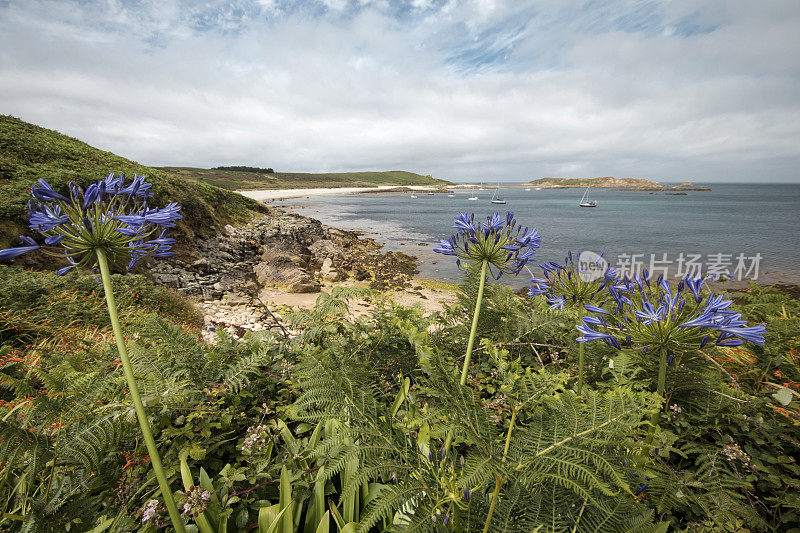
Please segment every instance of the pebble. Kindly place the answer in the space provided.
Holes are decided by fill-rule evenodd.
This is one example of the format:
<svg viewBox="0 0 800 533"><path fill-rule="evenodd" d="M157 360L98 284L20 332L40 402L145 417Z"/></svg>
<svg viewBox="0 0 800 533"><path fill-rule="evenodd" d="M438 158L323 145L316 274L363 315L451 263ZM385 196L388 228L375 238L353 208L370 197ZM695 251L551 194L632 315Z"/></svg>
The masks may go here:
<svg viewBox="0 0 800 533"><path fill-rule="evenodd" d="M224 330L230 335L238 339L243 337L244 332L251 331L267 331L276 325L274 321L262 307L229 302L225 299L218 300L204 300L198 304L204 315L204 322L203 339L207 342L212 344L216 342L216 331ZM274 314L277 320L283 320L280 315ZM269 307L271 312L273 307Z"/></svg>

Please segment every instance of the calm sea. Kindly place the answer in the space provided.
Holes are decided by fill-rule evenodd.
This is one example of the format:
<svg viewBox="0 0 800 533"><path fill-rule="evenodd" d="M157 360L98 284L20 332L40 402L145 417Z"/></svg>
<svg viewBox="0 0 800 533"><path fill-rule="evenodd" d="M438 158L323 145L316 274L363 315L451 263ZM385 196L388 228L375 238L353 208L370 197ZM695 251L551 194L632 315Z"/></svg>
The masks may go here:
<svg viewBox="0 0 800 533"><path fill-rule="evenodd" d="M452 233L453 217L460 211L474 212L477 220L497 211L512 211L523 225L536 227L542 237L542 247L537 255L538 262L553 260L561 262L568 251L579 252L587 250L602 253L610 265L627 272L642 266L673 276L694 269L721 272L728 270L733 278L754 279L765 282L800 283L800 184L714 184L711 191L690 192L684 196L600 189L592 190L590 197L599 204L594 208L577 207L584 190L575 189L526 191L520 188L507 188L500 191L507 205L490 204L493 191L455 191L453 199L444 194L382 194L311 197L276 202L331 226L358 231L383 243L386 250L402 251L419 257L421 276L432 279L457 280L460 276L452 258L433 253L434 246ZM521 286L528 283L527 276L522 276L510 285ZM478 201L466 200L476 193Z"/></svg>

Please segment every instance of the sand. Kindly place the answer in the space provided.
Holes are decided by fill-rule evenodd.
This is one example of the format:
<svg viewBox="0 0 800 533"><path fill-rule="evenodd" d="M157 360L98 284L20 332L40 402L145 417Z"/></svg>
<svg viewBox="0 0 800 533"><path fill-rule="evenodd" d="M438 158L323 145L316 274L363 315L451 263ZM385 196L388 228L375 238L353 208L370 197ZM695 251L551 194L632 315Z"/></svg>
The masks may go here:
<svg viewBox="0 0 800 533"><path fill-rule="evenodd" d="M425 315L443 310L445 304L450 305L456 303L457 299L455 291L436 289L415 284L415 288L409 289L389 291L384 293L390 300L407 307L419 304L422 308ZM321 293L288 293L276 288L263 288L259 295L264 302L276 306L284 305L294 308L312 309ZM362 300L353 300L350 305L351 316L357 317L367 314L375 307L374 296L369 303ZM353 286L355 282L341 282L336 284L325 282L322 288L323 292L330 293L333 286L338 285Z"/></svg>
<svg viewBox="0 0 800 533"><path fill-rule="evenodd" d="M249 198L259 201L269 201L281 199L330 195L335 195L350 194L385 190L400 187L399 185L385 185L374 187L351 187L329 188L284 189L258 190L254 190L234 191ZM413 186L407 186L409 189L422 191L437 190L437 187Z"/></svg>

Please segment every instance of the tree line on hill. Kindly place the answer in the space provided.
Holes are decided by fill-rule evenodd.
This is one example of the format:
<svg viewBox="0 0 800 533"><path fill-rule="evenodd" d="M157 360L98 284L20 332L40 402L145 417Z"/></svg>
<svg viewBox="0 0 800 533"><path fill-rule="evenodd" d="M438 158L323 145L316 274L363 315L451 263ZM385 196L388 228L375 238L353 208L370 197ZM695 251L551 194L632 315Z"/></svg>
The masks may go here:
<svg viewBox="0 0 800 533"><path fill-rule="evenodd" d="M245 166L219 166L213 168L216 170L223 170L234 171L249 172L267 174L271 174L275 172L272 168L264 168Z"/></svg>

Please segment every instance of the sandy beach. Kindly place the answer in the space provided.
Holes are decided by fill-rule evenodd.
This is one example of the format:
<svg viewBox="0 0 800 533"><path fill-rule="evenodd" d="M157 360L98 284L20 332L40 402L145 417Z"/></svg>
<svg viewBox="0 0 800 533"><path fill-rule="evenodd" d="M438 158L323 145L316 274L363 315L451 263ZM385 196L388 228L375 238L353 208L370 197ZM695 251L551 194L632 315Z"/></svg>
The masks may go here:
<svg viewBox="0 0 800 533"><path fill-rule="evenodd" d="M351 194L385 190L400 187L406 187L409 189L423 191L436 190L436 187L420 186L384 185L373 187L350 187L328 188L285 189L251 190L246 190L234 191L249 198L259 201L270 201L279 199L331 195Z"/></svg>
<svg viewBox="0 0 800 533"><path fill-rule="evenodd" d="M405 290L398 289L384 292L382 296L398 304L408 307L419 305L422 309L425 315L443 310L445 305L454 305L457 301L455 288L449 289L442 286L433 287L423 280L414 279L411 287ZM277 288L271 287L263 288L260 297L270 304L278 306L283 305L293 308L312 309L321 293L330 293L333 287L338 285L351 287L358 286L367 286L363 283L350 281L333 283L327 282L323 283L321 292L312 293L289 293ZM351 316L356 317L364 316L376 307L375 297L367 300L361 299L355 299L349 304Z"/></svg>

